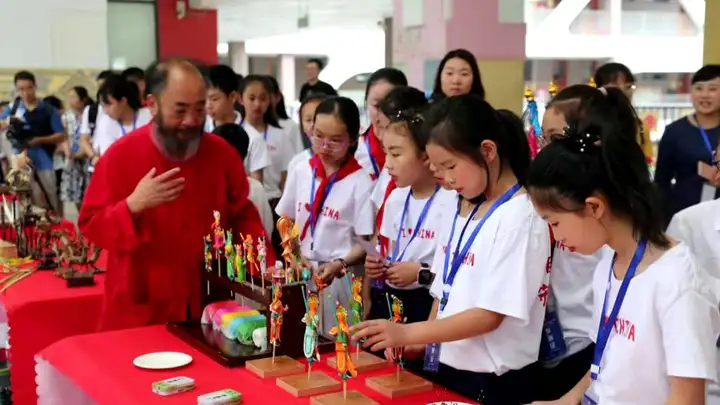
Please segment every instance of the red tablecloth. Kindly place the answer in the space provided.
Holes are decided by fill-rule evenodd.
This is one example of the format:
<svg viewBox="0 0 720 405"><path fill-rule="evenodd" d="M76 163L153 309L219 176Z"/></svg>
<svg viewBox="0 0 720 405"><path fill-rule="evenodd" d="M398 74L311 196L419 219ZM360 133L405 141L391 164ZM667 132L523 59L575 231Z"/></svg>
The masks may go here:
<svg viewBox="0 0 720 405"><path fill-rule="evenodd" d="M196 404L199 395L226 388L235 389L243 394L243 404L250 405L310 404L309 398L297 398L278 387L274 378L262 380L244 368L229 369L220 365L168 332L163 325L77 336L60 341L45 349L38 355L74 383L99 405L136 404ZM393 372L389 369L367 373L349 381L348 390L358 390L381 404L406 405L417 405L440 401L461 401L462 398L439 387L429 393L412 395L399 399L390 400L365 386L365 377ZM193 362L185 368L166 371L150 371L137 368L133 365L133 359L140 355L158 351L175 351L187 353L193 357ZM177 376L186 376L195 379L196 387L193 391L162 398L151 391L152 382ZM324 361L319 365L315 365L314 370L327 372L330 376L337 376L336 372L325 365Z"/></svg>
<svg viewBox="0 0 720 405"><path fill-rule="evenodd" d="M40 350L61 339L79 334L90 333L96 331L104 288L104 275L96 275L96 286L89 287L67 288L65 281L54 275L54 271L38 271L26 278L17 282L0 295L0 299L6 311L9 328L9 358L11 365L11 386L14 405L32 405L37 404L34 364L34 357ZM102 267L107 260L102 254L97 266Z"/></svg>

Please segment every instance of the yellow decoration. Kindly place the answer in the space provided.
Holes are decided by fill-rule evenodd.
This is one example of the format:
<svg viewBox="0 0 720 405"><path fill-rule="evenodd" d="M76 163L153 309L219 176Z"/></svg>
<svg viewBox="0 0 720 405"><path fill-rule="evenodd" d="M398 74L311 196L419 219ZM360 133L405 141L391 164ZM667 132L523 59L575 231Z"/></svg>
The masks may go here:
<svg viewBox="0 0 720 405"><path fill-rule="evenodd" d="M553 99L557 94L559 90L559 89L554 80L551 80L548 87L548 92Z"/></svg>
<svg viewBox="0 0 720 405"><path fill-rule="evenodd" d="M597 88L597 85L594 79L594 78L591 77L588 82L588 84L590 87Z"/></svg>
<svg viewBox="0 0 720 405"><path fill-rule="evenodd" d="M529 88L531 87L526 87L524 94L525 99L529 102L534 101L535 99L535 95L532 89Z"/></svg>

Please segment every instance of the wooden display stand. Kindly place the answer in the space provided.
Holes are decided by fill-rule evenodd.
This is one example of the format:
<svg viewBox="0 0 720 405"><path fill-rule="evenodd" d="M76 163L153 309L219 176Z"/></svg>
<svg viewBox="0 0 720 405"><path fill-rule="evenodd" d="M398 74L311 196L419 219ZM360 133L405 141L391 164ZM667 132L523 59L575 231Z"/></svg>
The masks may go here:
<svg viewBox="0 0 720 405"><path fill-rule="evenodd" d="M305 397L337 391L342 389L342 383L322 372L313 372L309 374L305 373L282 377L276 380L277 385L295 397Z"/></svg>
<svg viewBox="0 0 720 405"><path fill-rule="evenodd" d="M313 397L311 399L311 405L379 405L377 402L357 391L348 391L346 395L341 392Z"/></svg>
<svg viewBox="0 0 720 405"><path fill-rule="evenodd" d="M246 368L253 373L262 378L269 378L280 377L305 372L305 365L287 356L277 356L273 359L272 357L247 361L246 364Z"/></svg>
<svg viewBox="0 0 720 405"><path fill-rule="evenodd" d="M414 394L427 392L432 390L433 386L430 382L409 372L403 370L398 373L395 373L372 377L366 379L366 385L374 390L387 397L392 399Z"/></svg>
<svg viewBox="0 0 720 405"><path fill-rule="evenodd" d="M219 363L227 367L240 367L245 365L247 361L272 357L272 347L269 342L270 333L268 333L267 349L258 348L252 345L241 344L239 341L226 339L219 330L214 330L212 325L202 325L199 319L180 323L171 323L167 325L168 330L173 334ZM210 303L235 299L236 295L240 295L261 305L259 311L265 315L268 329L270 325L270 313L267 309L271 301L272 293L272 281L266 278L264 291L261 287L262 281L258 278L253 278L254 288L250 282L251 274L247 273L248 281L240 283L229 279L225 274L226 261L224 257L219 264L217 259L213 260L212 271L206 271L204 265L198 268L201 273L201 281L200 285L203 308ZM282 285L282 301L289 309L283 314L284 320L280 338L280 345L276 347L276 356L284 355L293 358L304 358L303 345L305 326L301 321L305 315L303 283ZM322 354L334 351L334 342L324 337L319 337L318 349Z"/></svg>
<svg viewBox="0 0 720 405"><path fill-rule="evenodd" d="M363 373L387 368L389 365L388 361L376 356L361 350L358 354L358 352L351 354L355 368L359 373ZM335 356L327 358L327 365L333 369L337 368Z"/></svg>
<svg viewBox="0 0 720 405"><path fill-rule="evenodd" d="M17 250L17 246L13 243L5 240L0 240L0 257L8 259L13 258L18 258Z"/></svg>

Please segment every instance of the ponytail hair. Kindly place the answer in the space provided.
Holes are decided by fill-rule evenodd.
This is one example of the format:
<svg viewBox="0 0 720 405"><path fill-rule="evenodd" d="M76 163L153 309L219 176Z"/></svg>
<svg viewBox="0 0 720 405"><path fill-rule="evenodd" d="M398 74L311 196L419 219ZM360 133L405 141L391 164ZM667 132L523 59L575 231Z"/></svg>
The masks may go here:
<svg viewBox="0 0 720 405"><path fill-rule="evenodd" d="M670 244L664 233L664 219L658 193L651 179L643 152L636 140L638 125L637 115L626 96L618 89L605 87L604 92L597 90L595 94L577 101L576 107L566 114L567 125L564 135L554 138L550 144L542 149L530 166L528 177L528 190L535 204L561 212L570 212L582 210L587 198L599 194L606 199L613 214L632 222L636 240L643 239L659 247L666 247Z"/></svg>
<svg viewBox="0 0 720 405"><path fill-rule="evenodd" d="M501 164L500 170L512 170L522 186L525 182L525 174L530 162L530 151L525 137L518 130L522 131L521 127L517 127L517 116L509 112L498 112L489 104L477 95L469 94L446 98L432 104L426 115L424 129L428 135L428 142L442 147L457 154L466 156L476 163L484 167L489 178L489 168L480 151L480 146L482 142L487 140L495 143Z"/></svg>
<svg viewBox="0 0 720 405"><path fill-rule="evenodd" d="M413 141L418 151L424 152L427 142L427 137L423 130L423 120L422 113L428 105L428 101L423 92L413 87L405 86L400 86L392 89L378 105L378 110L390 119L390 125L401 125L405 126Z"/></svg>

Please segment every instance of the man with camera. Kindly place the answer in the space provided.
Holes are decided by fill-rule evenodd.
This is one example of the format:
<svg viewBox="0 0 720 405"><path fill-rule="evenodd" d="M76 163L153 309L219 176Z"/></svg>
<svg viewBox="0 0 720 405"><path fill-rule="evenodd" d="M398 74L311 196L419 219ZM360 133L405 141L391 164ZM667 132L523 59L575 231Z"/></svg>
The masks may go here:
<svg viewBox="0 0 720 405"><path fill-rule="evenodd" d="M59 204L55 174L53 167L53 156L56 146L66 139L65 132L59 112L36 96L36 81L34 75L27 71L19 71L14 78L14 83L18 96L13 103L0 113L0 131L5 130L7 139L12 145L15 157L10 159L13 168L22 167L29 163L33 170L32 188L33 192L33 203L38 206L45 207L57 212Z"/></svg>

